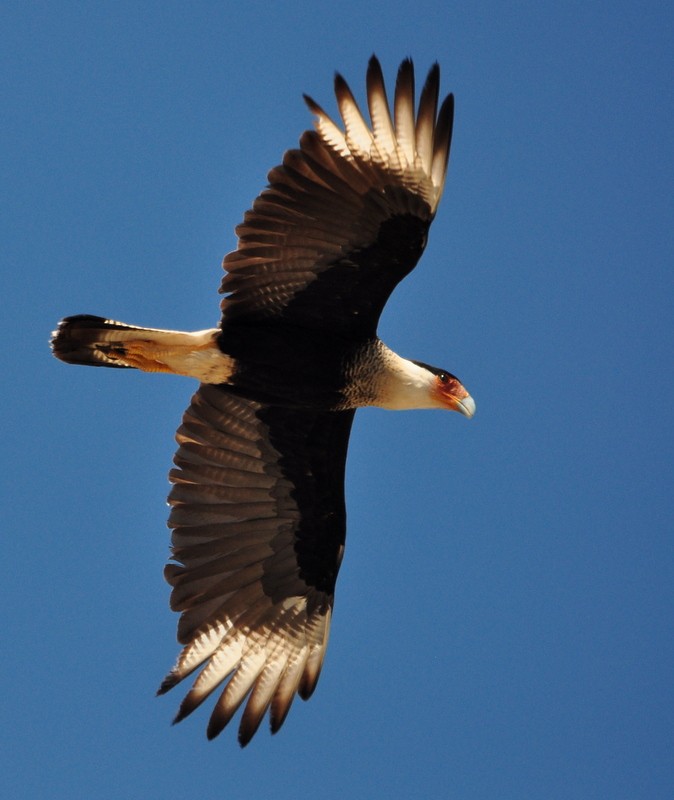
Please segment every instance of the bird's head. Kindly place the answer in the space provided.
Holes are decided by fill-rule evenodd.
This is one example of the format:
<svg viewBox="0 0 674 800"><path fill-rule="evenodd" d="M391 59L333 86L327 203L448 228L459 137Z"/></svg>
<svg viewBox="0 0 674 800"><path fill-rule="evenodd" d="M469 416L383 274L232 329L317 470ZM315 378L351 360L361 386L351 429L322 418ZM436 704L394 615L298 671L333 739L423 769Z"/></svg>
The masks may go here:
<svg viewBox="0 0 674 800"><path fill-rule="evenodd" d="M415 360L413 363L432 374L430 385L431 398L435 406L459 412L470 419L474 415L476 408L475 402L458 378L447 371Z"/></svg>
<svg viewBox="0 0 674 800"><path fill-rule="evenodd" d="M404 359L386 348L384 357L383 384L384 389L381 395L373 405L395 410L434 408L446 409L458 411L468 418L473 416L476 408L474 400L458 379L446 370L429 365L423 362Z"/></svg>

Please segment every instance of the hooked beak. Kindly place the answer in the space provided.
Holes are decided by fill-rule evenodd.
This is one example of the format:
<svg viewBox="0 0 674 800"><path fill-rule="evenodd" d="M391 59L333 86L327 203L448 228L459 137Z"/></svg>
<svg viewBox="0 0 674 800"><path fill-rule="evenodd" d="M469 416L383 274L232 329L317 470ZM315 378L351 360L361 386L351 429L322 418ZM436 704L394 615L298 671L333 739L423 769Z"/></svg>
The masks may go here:
<svg viewBox="0 0 674 800"><path fill-rule="evenodd" d="M438 380L438 388L442 404L452 410L457 411L468 418L472 418L476 410L476 405L474 400L457 378L445 372Z"/></svg>
<svg viewBox="0 0 674 800"><path fill-rule="evenodd" d="M474 399L468 393L464 398L456 400L455 409L470 419L475 414L476 406Z"/></svg>

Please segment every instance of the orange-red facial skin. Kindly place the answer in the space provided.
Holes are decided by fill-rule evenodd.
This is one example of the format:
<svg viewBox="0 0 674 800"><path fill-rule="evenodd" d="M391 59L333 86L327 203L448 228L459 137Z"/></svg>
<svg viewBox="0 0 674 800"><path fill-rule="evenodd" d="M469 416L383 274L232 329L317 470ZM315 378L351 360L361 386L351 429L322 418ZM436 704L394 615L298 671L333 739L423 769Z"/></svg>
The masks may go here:
<svg viewBox="0 0 674 800"><path fill-rule="evenodd" d="M441 404L451 410L460 411L460 401L470 396L469 393L456 377L448 373L442 373L436 377L436 392Z"/></svg>

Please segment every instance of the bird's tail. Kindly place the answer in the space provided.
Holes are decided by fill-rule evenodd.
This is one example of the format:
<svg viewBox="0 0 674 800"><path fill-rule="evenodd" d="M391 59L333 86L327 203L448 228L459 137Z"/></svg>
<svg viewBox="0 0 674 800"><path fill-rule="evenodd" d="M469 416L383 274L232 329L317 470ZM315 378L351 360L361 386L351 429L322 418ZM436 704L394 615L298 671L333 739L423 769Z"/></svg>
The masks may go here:
<svg viewBox="0 0 674 800"><path fill-rule="evenodd" d="M53 354L62 361L74 364L123 368L135 368L148 372L166 372L194 377L205 383L226 383L231 376L234 366L233 359L220 351L216 340L219 330L215 329L193 332L183 332L139 327L91 315L77 315L63 319L54 333L51 343Z"/></svg>

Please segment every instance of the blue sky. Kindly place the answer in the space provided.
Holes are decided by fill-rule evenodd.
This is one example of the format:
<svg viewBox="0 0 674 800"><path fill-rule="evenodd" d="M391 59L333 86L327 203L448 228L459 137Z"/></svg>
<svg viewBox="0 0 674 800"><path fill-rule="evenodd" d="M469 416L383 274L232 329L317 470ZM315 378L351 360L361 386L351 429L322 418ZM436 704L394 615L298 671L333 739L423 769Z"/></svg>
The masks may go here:
<svg viewBox="0 0 674 800"><path fill-rule="evenodd" d="M354 3L5 3L0 13L2 80L2 206L5 417L3 481L4 611L0 769L1 793L18 798L342 798L670 798L674 789L673 741L672 306L672 8L666 3L478 2ZM48 335L61 316L87 311L150 326L197 329L217 323L221 258L235 243L233 229L265 182L266 173L311 122L301 92L333 110L331 81L338 68L361 99L370 53L378 54L391 87L399 61L411 54L421 76L435 59L457 102L455 135L447 189L423 261L389 301L379 333L400 354L444 366L460 377L478 402L474 420L440 412L361 411L356 419L348 465L349 530L325 672L310 703L296 702L282 732L271 738L265 730L242 752L232 730L207 743L204 712L171 728L180 690L156 699L153 693L176 657L175 624L161 572L168 550L165 498L175 430L194 387L188 379L66 367L49 356Z"/></svg>

